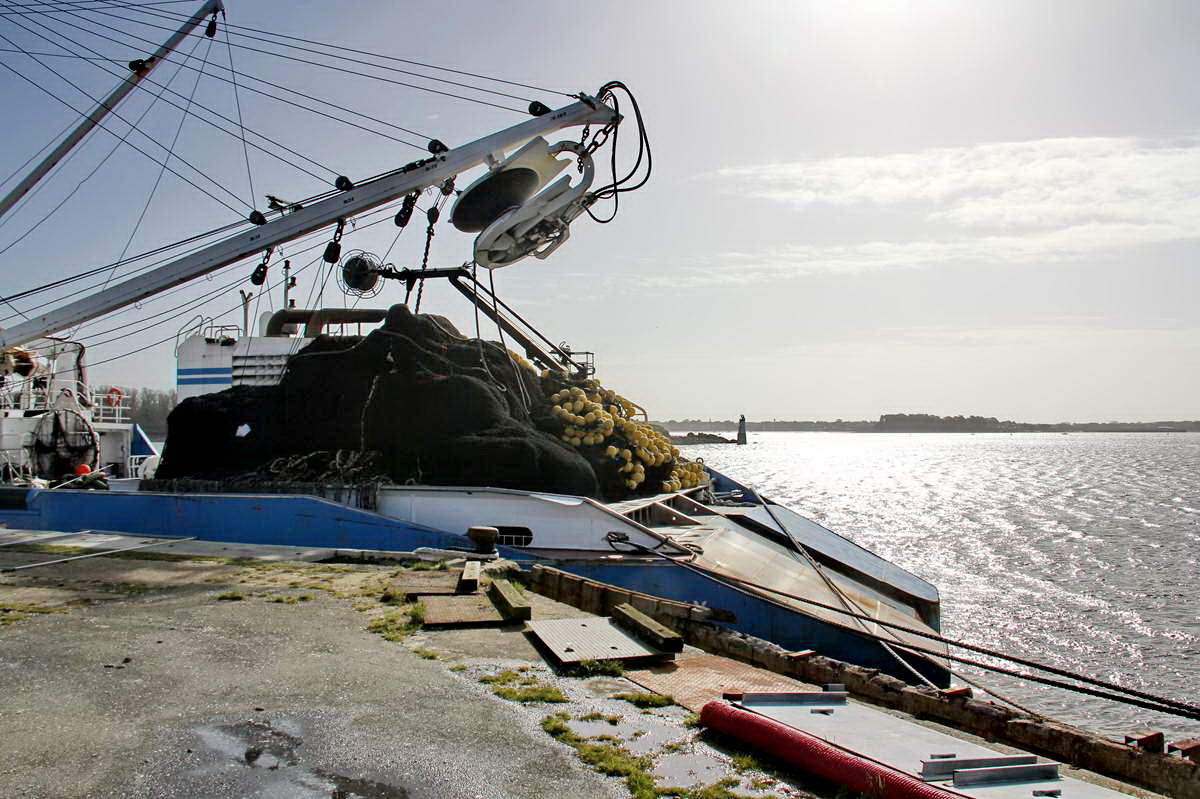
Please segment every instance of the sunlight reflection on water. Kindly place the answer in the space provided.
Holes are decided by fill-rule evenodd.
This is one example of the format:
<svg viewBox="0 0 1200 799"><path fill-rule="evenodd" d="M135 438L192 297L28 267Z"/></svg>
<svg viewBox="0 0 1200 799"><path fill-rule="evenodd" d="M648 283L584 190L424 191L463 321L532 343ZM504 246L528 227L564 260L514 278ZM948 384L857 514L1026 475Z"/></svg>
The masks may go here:
<svg viewBox="0 0 1200 799"><path fill-rule="evenodd" d="M931 434L751 433L749 446L707 445L684 447L683 455L703 458L713 466L932 582L941 592L946 635L1186 701L1194 699L1200 671L1200 576L1200 434ZM973 672L1001 692L1051 716L1117 736L1136 727L1151 726L1179 736L1200 734L1199 723L995 675Z"/></svg>

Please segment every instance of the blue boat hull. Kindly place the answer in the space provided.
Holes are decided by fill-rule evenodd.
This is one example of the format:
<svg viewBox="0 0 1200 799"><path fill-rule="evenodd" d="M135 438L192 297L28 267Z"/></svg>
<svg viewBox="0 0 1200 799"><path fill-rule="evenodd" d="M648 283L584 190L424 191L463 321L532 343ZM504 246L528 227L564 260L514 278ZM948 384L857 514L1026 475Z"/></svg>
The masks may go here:
<svg viewBox="0 0 1200 799"><path fill-rule="evenodd" d="M420 547L473 549L472 542L461 536L308 495L176 494L6 489L0 499L0 521L13 529L73 532L84 530L109 531L141 535L194 536L201 540L283 546L408 551ZM875 641L668 560L646 562L599 560L559 560L538 558L525 551L502 547L501 554L524 563L541 561L584 577L668 599L703 604L733 612L736 622L725 625L792 650L812 649L830 657L876 669L910 682L914 677ZM949 673L929 661L913 659L912 664L937 685L948 685Z"/></svg>

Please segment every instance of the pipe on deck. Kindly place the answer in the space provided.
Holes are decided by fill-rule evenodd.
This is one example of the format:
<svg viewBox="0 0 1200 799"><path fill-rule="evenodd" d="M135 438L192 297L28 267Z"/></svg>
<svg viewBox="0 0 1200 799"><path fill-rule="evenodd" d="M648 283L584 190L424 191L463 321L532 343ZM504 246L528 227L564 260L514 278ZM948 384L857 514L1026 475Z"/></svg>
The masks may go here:
<svg viewBox="0 0 1200 799"><path fill-rule="evenodd" d="M700 724L736 739L754 749L768 754L824 781L843 786L852 794L889 799L966 799L962 794L926 783L914 777L871 760L864 759L781 722L737 707L727 702L713 700L701 709Z"/></svg>

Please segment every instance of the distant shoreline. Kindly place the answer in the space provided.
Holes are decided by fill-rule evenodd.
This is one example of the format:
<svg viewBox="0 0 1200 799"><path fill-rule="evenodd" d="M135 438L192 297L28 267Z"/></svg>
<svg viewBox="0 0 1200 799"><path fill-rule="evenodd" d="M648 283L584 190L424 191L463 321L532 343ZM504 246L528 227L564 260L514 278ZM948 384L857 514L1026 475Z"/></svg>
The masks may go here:
<svg viewBox="0 0 1200 799"><path fill-rule="evenodd" d="M1200 420L1135 422L1031 423L999 420L994 418L973 416L938 417L925 414L886 414L877 421L793 421L779 420L746 422L747 432L851 432L874 433L1058 433L1121 432L1154 433L1200 432ZM736 432L739 424L734 420L672 420L657 423L669 431L724 432Z"/></svg>

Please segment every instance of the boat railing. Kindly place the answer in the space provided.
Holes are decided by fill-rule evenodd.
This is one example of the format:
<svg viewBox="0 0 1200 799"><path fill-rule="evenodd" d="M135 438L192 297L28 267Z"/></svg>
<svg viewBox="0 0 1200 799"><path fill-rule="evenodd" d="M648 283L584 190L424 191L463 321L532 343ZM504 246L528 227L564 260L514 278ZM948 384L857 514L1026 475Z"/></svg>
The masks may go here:
<svg viewBox="0 0 1200 799"><path fill-rule="evenodd" d="M155 456L149 455L135 455L127 457L127 464L126 475L132 477L140 477L141 470L146 461L150 458Z"/></svg>
<svg viewBox="0 0 1200 799"><path fill-rule="evenodd" d="M89 392L92 408L92 421L104 423L127 423L129 420L130 402L123 392L118 389L100 389Z"/></svg>
<svg viewBox="0 0 1200 799"><path fill-rule="evenodd" d="M10 449L0 449L0 480L9 481L19 478L32 477L32 471L29 461L28 451L24 448L14 448Z"/></svg>

